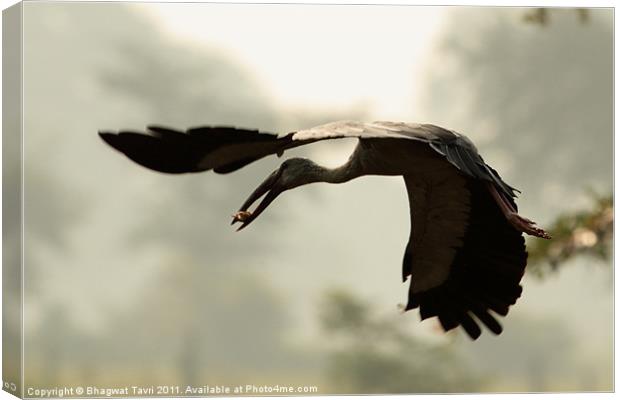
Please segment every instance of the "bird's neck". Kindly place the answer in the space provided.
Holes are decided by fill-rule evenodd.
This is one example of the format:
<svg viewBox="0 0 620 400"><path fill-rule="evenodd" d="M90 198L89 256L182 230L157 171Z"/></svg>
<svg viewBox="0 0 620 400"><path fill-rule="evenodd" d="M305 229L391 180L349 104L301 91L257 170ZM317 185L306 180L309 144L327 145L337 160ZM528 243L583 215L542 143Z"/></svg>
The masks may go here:
<svg viewBox="0 0 620 400"><path fill-rule="evenodd" d="M321 179L319 180L328 183L343 183L351 180L360 176L361 175L360 170L352 159L349 159L346 163L338 167L334 168L329 168L318 166L320 170L319 175Z"/></svg>

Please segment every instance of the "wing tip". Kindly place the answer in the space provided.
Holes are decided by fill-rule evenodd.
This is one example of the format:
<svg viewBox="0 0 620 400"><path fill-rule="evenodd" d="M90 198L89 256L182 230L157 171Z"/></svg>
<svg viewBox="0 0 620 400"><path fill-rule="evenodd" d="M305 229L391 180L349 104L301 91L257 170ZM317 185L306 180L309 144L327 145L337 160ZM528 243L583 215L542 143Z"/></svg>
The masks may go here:
<svg viewBox="0 0 620 400"><path fill-rule="evenodd" d="M108 131L104 131L100 130L98 133L99 137L106 143L112 147L118 150L116 138L117 138L119 134Z"/></svg>

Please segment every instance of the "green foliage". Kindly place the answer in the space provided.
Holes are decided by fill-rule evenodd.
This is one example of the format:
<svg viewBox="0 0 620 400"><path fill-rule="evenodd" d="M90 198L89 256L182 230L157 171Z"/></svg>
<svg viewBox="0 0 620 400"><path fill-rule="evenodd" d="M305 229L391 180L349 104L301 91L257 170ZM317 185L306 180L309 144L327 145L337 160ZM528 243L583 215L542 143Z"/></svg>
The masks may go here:
<svg viewBox="0 0 620 400"><path fill-rule="evenodd" d="M333 291L328 293L321 310L321 323L335 350L328 352L328 380L336 393L417 393L460 392L476 390L479 380L467 369L451 344L435 345L427 343L405 331L404 319L401 315L391 316L378 316L373 313L370 305L343 291Z"/></svg>
<svg viewBox="0 0 620 400"><path fill-rule="evenodd" d="M530 266L530 271L540 275L545 271L544 266L549 264L552 270L556 270L560 264L578 255L587 255L603 260L608 259L611 255L611 243L613 235L613 195L599 195L592 193L593 206L589 209L575 212L562 214L557 218L548 231L552 235L552 240L534 240L528 244Z"/></svg>

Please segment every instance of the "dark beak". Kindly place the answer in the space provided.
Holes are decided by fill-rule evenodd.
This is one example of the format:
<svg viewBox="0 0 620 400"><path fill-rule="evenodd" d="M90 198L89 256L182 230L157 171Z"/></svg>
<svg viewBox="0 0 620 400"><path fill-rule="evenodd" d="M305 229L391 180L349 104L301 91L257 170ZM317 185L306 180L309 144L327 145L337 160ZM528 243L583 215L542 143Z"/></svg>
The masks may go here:
<svg viewBox="0 0 620 400"><path fill-rule="evenodd" d="M242 222L242 225L236 230L239 231L247 226L261 214L282 191L278 183L282 171L279 169L270 174L255 190L247 199L240 208L238 213L234 215L231 224L232 225L237 222ZM266 196L253 212L248 212L248 208L261 197L266 194Z"/></svg>

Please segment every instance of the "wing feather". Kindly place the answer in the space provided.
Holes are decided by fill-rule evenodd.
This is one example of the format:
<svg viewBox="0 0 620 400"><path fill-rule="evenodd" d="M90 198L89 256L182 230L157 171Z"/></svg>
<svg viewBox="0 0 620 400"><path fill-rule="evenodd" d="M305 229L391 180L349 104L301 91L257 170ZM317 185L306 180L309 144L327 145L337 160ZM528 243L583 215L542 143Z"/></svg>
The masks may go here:
<svg viewBox="0 0 620 400"><path fill-rule="evenodd" d="M424 124L380 121L368 123L353 121L338 121L279 136L274 134L227 126L206 126L190 128L185 132L167 127L152 125L144 132L129 131L111 132L100 132L101 139L137 163L153 170L168 173L200 172L213 169L217 173L230 173L270 154L281 154L286 150L317 141L349 137L362 139L369 138L386 138L421 141L427 143L438 153L444 156L455 166L467 175L494 183L504 197L514 205L515 189L503 182L495 170L485 164L474 145L464 136L453 131L429 124Z"/></svg>
<svg viewBox="0 0 620 400"><path fill-rule="evenodd" d="M523 236L508 223L487 189L480 180L464 177L468 194L468 215L460 246L452 251L448 265L434 252L426 250L424 246L445 246L446 237L454 234L457 230L445 228L451 224L442 224L440 229L445 233L444 238L433 236L433 241L426 241L416 238L416 226L430 225L423 218L433 214L428 211L435 203L425 204L416 198L415 182L404 177L409 193L412 218L412 232L403 265L403 277L411 276L409 299L406 310L420 308L420 317L424 319L437 316L444 330L450 330L460 325L474 340L480 335L480 329L473 315L492 332L499 335L503 328L490 312L503 316L507 315L509 308L520 297L522 290L520 283L526 266L527 258ZM419 268L426 265L415 260L430 254L435 257L434 272L426 271ZM439 275L445 278L440 282L428 279L427 274ZM443 218L453 224L462 223L445 214ZM426 212L415 212L416 207L426 208ZM439 195L434 201L442 201ZM422 284L416 284L416 280L422 280Z"/></svg>
<svg viewBox="0 0 620 400"><path fill-rule="evenodd" d="M250 163L268 155L282 152L285 147L291 140L290 136L279 138L274 134L264 133L254 130L241 129L223 126L217 127L203 127L191 128L184 132L169 128L158 126L149 126L145 132L124 131L116 132L100 132L100 137L111 146L142 166L161 172L173 174L204 171L213 169L218 173L226 173L234 171Z"/></svg>

